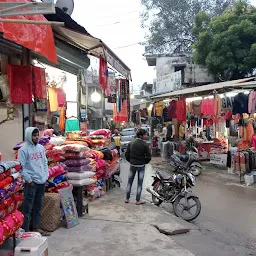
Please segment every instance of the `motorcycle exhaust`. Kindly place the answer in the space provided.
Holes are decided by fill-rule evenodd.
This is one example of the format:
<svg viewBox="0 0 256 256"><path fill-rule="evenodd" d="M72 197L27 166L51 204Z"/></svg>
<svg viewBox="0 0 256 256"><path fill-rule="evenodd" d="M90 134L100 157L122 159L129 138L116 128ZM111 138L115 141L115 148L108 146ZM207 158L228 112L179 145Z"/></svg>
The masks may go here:
<svg viewBox="0 0 256 256"><path fill-rule="evenodd" d="M148 187L146 190L158 199L162 201L165 201L165 199L160 196L157 192Z"/></svg>

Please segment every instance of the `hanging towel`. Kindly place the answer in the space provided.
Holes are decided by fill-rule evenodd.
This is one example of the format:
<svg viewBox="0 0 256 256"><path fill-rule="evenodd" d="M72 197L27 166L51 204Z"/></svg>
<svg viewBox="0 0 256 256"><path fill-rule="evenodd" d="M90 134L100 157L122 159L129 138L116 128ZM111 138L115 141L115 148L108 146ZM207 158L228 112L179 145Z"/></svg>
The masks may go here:
<svg viewBox="0 0 256 256"><path fill-rule="evenodd" d="M53 112L58 111L59 107L58 108L57 95L57 89L55 88L49 87L48 90L49 97L50 111Z"/></svg>
<svg viewBox="0 0 256 256"><path fill-rule="evenodd" d="M66 132L80 131L79 122L79 120L77 119L67 119L66 122L65 126L66 128Z"/></svg>
<svg viewBox="0 0 256 256"><path fill-rule="evenodd" d="M30 104L33 102L32 99L32 68L31 66L27 66L9 65L8 68L8 76L10 88L10 100L12 104Z"/></svg>
<svg viewBox="0 0 256 256"><path fill-rule="evenodd" d="M33 91L34 97L35 97L39 99L47 99L47 91L46 86L47 88L46 78L45 69L38 67L34 66L32 67L33 75Z"/></svg>

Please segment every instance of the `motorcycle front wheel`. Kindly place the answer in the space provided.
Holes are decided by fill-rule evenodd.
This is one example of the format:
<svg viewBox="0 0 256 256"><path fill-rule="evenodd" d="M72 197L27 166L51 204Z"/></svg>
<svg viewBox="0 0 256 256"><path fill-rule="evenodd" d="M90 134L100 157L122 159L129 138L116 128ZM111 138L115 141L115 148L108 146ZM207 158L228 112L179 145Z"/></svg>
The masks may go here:
<svg viewBox="0 0 256 256"><path fill-rule="evenodd" d="M159 193L159 190L163 189L162 188L161 182L159 181L155 183L153 189L155 192ZM161 205L163 201L157 198L153 195L152 196L152 201L154 205L159 206Z"/></svg>
<svg viewBox="0 0 256 256"><path fill-rule="evenodd" d="M189 171L195 176L199 176L201 173L202 168L201 168L197 166L193 166L195 167L191 167Z"/></svg>
<svg viewBox="0 0 256 256"><path fill-rule="evenodd" d="M173 205L173 209L176 216L183 219L183 220L190 221L191 221L198 217L201 211L201 205L200 201L197 197L193 196L187 198L187 203L184 196L180 196L174 201Z"/></svg>

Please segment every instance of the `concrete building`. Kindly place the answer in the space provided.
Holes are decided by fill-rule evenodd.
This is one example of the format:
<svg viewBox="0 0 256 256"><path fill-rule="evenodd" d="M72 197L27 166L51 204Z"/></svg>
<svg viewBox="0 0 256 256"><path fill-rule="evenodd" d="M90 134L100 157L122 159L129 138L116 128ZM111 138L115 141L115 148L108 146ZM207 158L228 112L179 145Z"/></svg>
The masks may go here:
<svg viewBox="0 0 256 256"><path fill-rule="evenodd" d="M181 84L182 88L193 87L208 84L214 82L213 76L209 73L207 69L199 65L194 62L192 54L178 54L167 54L147 55L146 58L149 66L156 66L156 78L158 79L167 75L180 71L181 73ZM156 83L153 84L156 86Z"/></svg>

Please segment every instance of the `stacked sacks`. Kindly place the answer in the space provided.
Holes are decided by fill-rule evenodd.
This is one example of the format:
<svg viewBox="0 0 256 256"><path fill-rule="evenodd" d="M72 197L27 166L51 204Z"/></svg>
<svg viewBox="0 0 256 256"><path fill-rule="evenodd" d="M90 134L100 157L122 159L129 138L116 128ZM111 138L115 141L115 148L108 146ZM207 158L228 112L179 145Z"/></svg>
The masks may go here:
<svg viewBox="0 0 256 256"><path fill-rule="evenodd" d="M95 176L94 174L95 183L94 183L88 187L88 191L90 198L90 200L93 200L102 196L105 194L103 190L104 183L103 180L104 176L105 178L106 168L106 164L105 160L103 160L104 155L102 152L93 150L90 150L91 158L91 160L90 165L96 169Z"/></svg>
<svg viewBox="0 0 256 256"><path fill-rule="evenodd" d="M92 141L93 145L94 148L97 149L105 147L110 145L111 143L111 131L107 129L101 129L96 131L95 131L90 134L90 137Z"/></svg>
<svg viewBox="0 0 256 256"><path fill-rule="evenodd" d="M18 209L21 205L23 200L23 195L19 192L23 189L24 181L19 173L22 167L19 162L10 161L8 162L0 162L0 245L4 243L5 240L11 236L21 227L23 223L24 217L21 212L18 211Z"/></svg>
<svg viewBox="0 0 256 256"><path fill-rule="evenodd" d="M88 147L83 145L77 144L68 144L59 147L55 147L55 149L62 153L62 155L66 160L65 159L64 164L66 167L67 172L68 170L67 178L69 179L69 183L73 185L74 186L81 186L88 185L92 184L96 182L96 180L91 178L95 175L96 169L96 164L94 168L91 163L93 161L89 158L92 156L90 152Z"/></svg>
<svg viewBox="0 0 256 256"><path fill-rule="evenodd" d="M66 134L67 136L65 143L66 144L78 144L90 147L92 147L93 144L91 139L80 131L76 131L78 132L69 132Z"/></svg>
<svg viewBox="0 0 256 256"><path fill-rule="evenodd" d="M48 179L46 183L46 192L57 193L59 189L62 189L70 186L70 184L68 181L67 174L65 170L65 166L61 164L57 165L57 166L49 168L49 172Z"/></svg>

